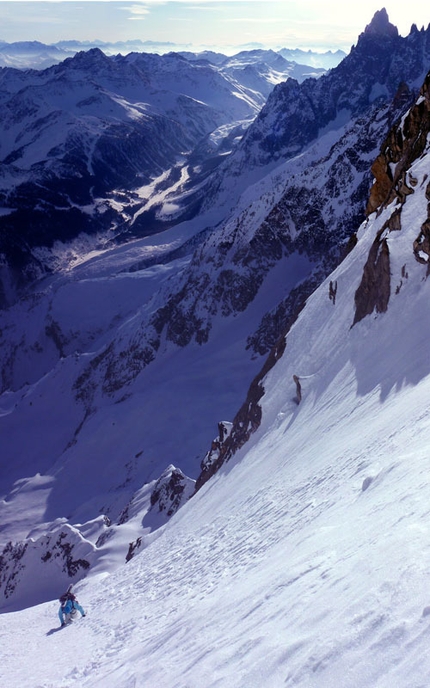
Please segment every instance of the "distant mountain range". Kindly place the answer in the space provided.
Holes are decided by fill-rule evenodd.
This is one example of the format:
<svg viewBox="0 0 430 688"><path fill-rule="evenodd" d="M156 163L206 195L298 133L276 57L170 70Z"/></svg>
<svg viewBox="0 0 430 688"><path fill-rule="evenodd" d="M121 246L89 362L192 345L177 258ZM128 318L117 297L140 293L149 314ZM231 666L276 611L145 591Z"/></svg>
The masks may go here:
<svg viewBox="0 0 430 688"><path fill-rule="evenodd" d="M44 69L72 56L78 52L87 51L93 48L98 48L108 55L128 54L132 52L140 52L164 54L170 52L177 52L195 56L199 59L205 59L216 64L226 59L227 56L217 51L203 50L194 51L192 46L183 46L169 42L164 43L136 40L113 42L64 40L49 45L36 41L25 41L9 43L0 40L0 67L6 67ZM336 66L346 55L342 50L321 52L308 50L281 48L277 52L289 61L319 69L326 70ZM233 52L266 52L264 46L256 45L237 46Z"/></svg>

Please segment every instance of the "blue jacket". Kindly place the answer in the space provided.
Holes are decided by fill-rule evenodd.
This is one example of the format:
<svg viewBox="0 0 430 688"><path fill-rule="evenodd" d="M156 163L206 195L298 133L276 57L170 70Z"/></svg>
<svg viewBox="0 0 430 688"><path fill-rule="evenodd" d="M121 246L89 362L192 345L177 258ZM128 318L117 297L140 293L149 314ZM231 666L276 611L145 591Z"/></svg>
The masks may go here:
<svg viewBox="0 0 430 688"><path fill-rule="evenodd" d="M78 600L73 600L73 601L69 599L64 606L60 606L58 614L61 624L65 623L64 618L64 614L68 614L74 609L80 612L81 616L85 616L85 613L81 605L76 601Z"/></svg>

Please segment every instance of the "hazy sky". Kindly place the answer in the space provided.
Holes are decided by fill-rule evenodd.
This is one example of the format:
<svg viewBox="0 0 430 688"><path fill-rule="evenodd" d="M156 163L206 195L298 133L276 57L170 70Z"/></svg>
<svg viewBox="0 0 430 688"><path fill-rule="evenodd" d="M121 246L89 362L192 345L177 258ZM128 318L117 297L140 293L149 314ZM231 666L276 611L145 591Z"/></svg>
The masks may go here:
<svg viewBox="0 0 430 688"><path fill-rule="evenodd" d="M127 1L108 0L0 0L0 39L7 41L37 40L47 43L52 43L65 39L116 41L130 39L166 41L184 45L219 48L256 42L268 47L313 48L318 50L342 48L348 52L377 10L386 7L391 23L396 25L402 35L408 35L412 23L427 27L430 21L430 11L424 0L365 0L337 2L326 0L134 0Z"/></svg>

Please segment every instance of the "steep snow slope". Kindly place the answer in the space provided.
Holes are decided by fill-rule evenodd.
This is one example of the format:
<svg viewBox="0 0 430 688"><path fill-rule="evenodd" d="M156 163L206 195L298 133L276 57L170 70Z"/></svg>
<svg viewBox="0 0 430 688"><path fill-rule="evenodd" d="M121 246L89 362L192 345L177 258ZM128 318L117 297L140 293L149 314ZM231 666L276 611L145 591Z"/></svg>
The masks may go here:
<svg viewBox="0 0 430 688"><path fill-rule="evenodd" d="M311 297L287 336L284 354L263 380L262 423L250 440L156 535L156 540L123 567L90 576L76 588L88 617L57 633L56 601L0 617L4 657L0 670L3 683L32 688L84 686L191 688L226 686L329 688L340 685L357 688L416 688L426 686L430 670L427 648L430 612L427 573L430 562L428 535L429 501L427 436L430 430L428 399L430 393L428 244L429 194L429 138L406 138L419 112L428 119L428 106L422 98L411 118L403 122L393 138L402 152L386 164L395 178L394 199L388 197L360 228L356 247ZM384 309L376 308L357 322L356 311L375 244L388 247L390 294ZM382 285L388 274L375 261L374 283ZM300 377L301 399L299 404L294 376ZM330 282L337 284L336 299L330 298ZM384 186L383 174L377 175L376 187Z"/></svg>

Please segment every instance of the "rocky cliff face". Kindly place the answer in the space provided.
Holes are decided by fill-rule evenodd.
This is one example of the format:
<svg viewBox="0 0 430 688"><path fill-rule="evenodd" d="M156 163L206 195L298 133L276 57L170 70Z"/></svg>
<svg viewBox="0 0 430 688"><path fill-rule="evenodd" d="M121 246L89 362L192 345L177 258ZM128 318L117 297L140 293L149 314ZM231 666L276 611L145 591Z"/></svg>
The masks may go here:
<svg viewBox="0 0 430 688"><path fill-rule="evenodd" d="M390 265L389 248L387 238L390 232L402 230L402 206L407 196L414 193L417 181L409 171L413 163L422 156L428 145L428 138L430 130L430 75L428 73L416 103L398 125L392 128L381 146L381 151L372 167L374 181L367 206L367 213L380 212L395 201L397 208L378 233L363 271L363 279L355 295L356 309L354 319L354 324L374 311L383 313L387 309L390 297ZM430 202L427 208L427 216L413 245L413 253L418 261L429 265L430 254L429 250ZM430 183L425 194L430 200Z"/></svg>
<svg viewBox="0 0 430 688"><path fill-rule="evenodd" d="M407 172L414 161L422 155L426 147L429 127L429 98L430 79L428 74L420 91L420 97L404 119L398 126L392 128L381 146L381 151L372 166L372 171L374 178L366 211L369 214L388 205L394 200L403 201L406 195L412 193L415 185L414 180L407 177Z"/></svg>

